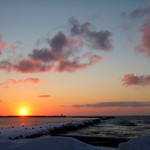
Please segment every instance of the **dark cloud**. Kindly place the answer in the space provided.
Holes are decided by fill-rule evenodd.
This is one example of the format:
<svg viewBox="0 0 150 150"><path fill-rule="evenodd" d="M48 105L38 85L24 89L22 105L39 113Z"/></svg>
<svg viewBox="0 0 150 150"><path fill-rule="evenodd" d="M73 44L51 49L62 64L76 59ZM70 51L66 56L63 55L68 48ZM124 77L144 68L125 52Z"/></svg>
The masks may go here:
<svg viewBox="0 0 150 150"><path fill-rule="evenodd" d="M133 74L128 74L124 75L124 76L122 80L123 81L123 85L130 86L134 86L132 85L137 86L146 86L150 85L150 75L144 76L145 75L139 76L137 76Z"/></svg>
<svg viewBox="0 0 150 150"><path fill-rule="evenodd" d="M139 7L132 11L129 15L131 18L139 18L144 16L147 15L149 16L150 12L150 5L146 7Z"/></svg>
<svg viewBox="0 0 150 150"><path fill-rule="evenodd" d="M65 35L61 32L60 32L50 40L48 40L48 42L51 47L53 51L57 51L58 52L62 51L65 46L67 46L67 40Z"/></svg>
<svg viewBox="0 0 150 150"><path fill-rule="evenodd" d="M40 98L49 98L51 96L49 95L39 95Z"/></svg>
<svg viewBox="0 0 150 150"><path fill-rule="evenodd" d="M79 22L75 19L77 18L71 17L69 21L70 25L70 31L72 36L77 36L81 37L89 43L93 49L100 50L102 50L107 51L112 49L112 44L110 40L110 38L112 34L110 31L106 30L98 31L99 32L95 31L91 31L89 27L92 25L88 22L82 23L84 24L79 24Z"/></svg>
<svg viewBox="0 0 150 150"><path fill-rule="evenodd" d="M85 22L81 24L74 18L69 19L70 26L70 30L71 36L68 36L62 32L59 32L51 38L47 36L40 41L45 41L50 46L47 48L35 48L30 54L29 53L27 58L22 58L24 59L19 58L12 62L11 60L1 61L0 64L0 69L3 70L11 71L15 71L23 73L30 73L47 72L51 70L53 70L57 72L73 72L75 71L84 69L97 63L101 61L102 57L94 54L94 49L98 49L106 51L108 51L112 49L112 45L109 39L112 33L111 32L106 30L97 32L95 31L91 31L90 28L91 24L89 22ZM16 46L18 42L14 42L10 47L11 49L18 47ZM81 47L85 45L90 48L85 52ZM91 51L91 47L92 47L92 51Z"/></svg>
<svg viewBox="0 0 150 150"><path fill-rule="evenodd" d="M52 53L50 49L46 48L43 48L39 50L38 49L34 49L30 55L29 53L29 57L33 60L39 60L45 62L53 61L55 58L54 54Z"/></svg>
<svg viewBox="0 0 150 150"><path fill-rule="evenodd" d="M26 59L19 61L18 64L15 65L10 69L14 70L18 72L25 73L35 73L42 72L46 72L50 71L51 67L51 65L42 63L40 61L28 60L24 60Z"/></svg>
<svg viewBox="0 0 150 150"><path fill-rule="evenodd" d="M79 105L75 104L77 105L72 105L72 107L80 108L83 107L91 107L95 108L106 107L149 107L150 106L150 102L132 102L125 101L121 102L102 102L94 104L89 104Z"/></svg>
<svg viewBox="0 0 150 150"><path fill-rule="evenodd" d="M87 34L88 41L90 42L92 48L95 49L101 50L108 51L112 49L112 45L109 38L112 34L110 31L105 30L105 31L96 32L92 31L94 32L89 31Z"/></svg>

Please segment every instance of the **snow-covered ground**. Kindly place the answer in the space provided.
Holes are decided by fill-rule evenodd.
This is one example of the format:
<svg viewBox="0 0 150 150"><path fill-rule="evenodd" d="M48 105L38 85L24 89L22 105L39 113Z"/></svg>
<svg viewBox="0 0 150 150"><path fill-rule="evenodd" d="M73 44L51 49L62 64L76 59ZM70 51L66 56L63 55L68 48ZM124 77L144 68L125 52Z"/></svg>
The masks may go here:
<svg viewBox="0 0 150 150"><path fill-rule="evenodd" d="M106 148L101 148L92 146L84 143L72 138L64 137L55 137L45 136L47 137L43 137L34 139L28 139L10 140L1 140L0 143L0 150L114 150L116 149Z"/></svg>
<svg viewBox="0 0 150 150"><path fill-rule="evenodd" d="M39 137L44 135L48 135L52 133L67 131L76 129L90 125L100 122L100 119L92 119L88 120L77 121L61 123L51 124L36 125L28 126L16 127L0 129L0 139L17 139L28 138L32 138Z"/></svg>
<svg viewBox="0 0 150 150"><path fill-rule="evenodd" d="M144 137L140 137L129 141L125 143L122 143L120 144L118 149L121 150L150 150L150 136L142 136Z"/></svg>
<svg viewBox="0 0 150 150"><path fill-rule="evenodd" d="M125 143L120 144L119 147L120 148L114 148L100 147L96 147L79 141L73 138L67 137L59 137L49 136L46 136L42 137L34 139L26 139L12 140L0 139L0 150L150 150L150 136L137 138Z"/></svg>

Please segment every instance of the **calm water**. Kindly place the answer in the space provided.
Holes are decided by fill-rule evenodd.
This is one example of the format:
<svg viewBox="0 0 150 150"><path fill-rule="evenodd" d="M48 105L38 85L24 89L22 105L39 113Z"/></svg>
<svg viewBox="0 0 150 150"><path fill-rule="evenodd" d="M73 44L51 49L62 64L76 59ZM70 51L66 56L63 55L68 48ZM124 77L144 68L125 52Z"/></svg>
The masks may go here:
<svg viewBox="0 0 150 150"><path fill-rule="evenodd" d="M121 138L119 137L126 138L136 138L136 137L149 135L150 137L150 116L126 116L128 117L123 116L121 117L116 117L113 119L108 120L104 120L100 123L92 126L71 132L70 132L67 134L80 135L100 136L110 137L114 137ZM5 128L12 127L12 126L16 127L24 125L25 126L29 125L44 124L50 124L64 122L69 122L73 121L89 119L90 118L81 118L61 117L18 117L16 118L0 118L0 128Z"/></svg>
<svg viewBox="0 0 150 150"><path fill-rule="evenodd" d="M126 116L128 117L123 116L121 117L117 117L113 119L109 120L105 120L100 123L93 126L91 126L87 128L81 129L77 131L68 133L68 134L81 135L85 135L102 136L108 137L127 138L135 138L141 136L145 136L149 135L150 137L150 116Z"/></svg>

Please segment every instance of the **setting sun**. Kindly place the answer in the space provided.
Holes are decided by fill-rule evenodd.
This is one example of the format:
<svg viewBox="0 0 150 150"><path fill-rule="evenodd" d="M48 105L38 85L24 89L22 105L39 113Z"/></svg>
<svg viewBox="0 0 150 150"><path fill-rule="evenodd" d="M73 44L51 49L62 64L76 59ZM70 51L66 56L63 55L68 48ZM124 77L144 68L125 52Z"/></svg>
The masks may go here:
<svg viewBox="0 0 150 150"><path fill-rule="evenodd" d="M26 110L24 109L21 110L21 114L22 116L26 115Z"/></svg>

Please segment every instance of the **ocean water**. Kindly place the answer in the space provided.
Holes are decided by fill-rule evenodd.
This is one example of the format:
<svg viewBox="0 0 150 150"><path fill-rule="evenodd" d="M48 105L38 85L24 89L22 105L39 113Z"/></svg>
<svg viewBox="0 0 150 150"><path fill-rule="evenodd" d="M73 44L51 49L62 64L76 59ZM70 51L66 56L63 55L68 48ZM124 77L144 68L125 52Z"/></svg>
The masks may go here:
<svg viewBox="0 0 150 150"><path fill-rule="evenodd" d="M118 116L120 117L116 117L113 119L107 120L103 120L101 123L90 126L86 128L81 129L73 132L68 133L68 134L77 135L85 135L94 136L107 137L124 138L136 138L142 136L150 136L150 116Z"/></svg>
<svg viewBox="0 0 150 150"><path fill-rule="evenodd" d="M107 137L126 138L136 138L141 136L145 136L149 135L150 137L150 116L116 116L115 118L107 120L102 120L101 123L95 124L95 125L80 129L70 132L66 133L68 134L75 135L83 135L94 136ZM0 118L0 128L8 128L22 126L32 125L47 124L51 124L64 122L68 122L80 120L94 119L92 118L83 118L61 117L12 117L8 118Z"/></svg>
<svg viewBox="0 0 150 150"><path fill-rule="evenodd" d="M0 128L7 128L18 127L32 125L50 124L60 123L65 122L70 122L80 120L91 119L93 118L76 118L72 117L74 118L70 117L0 117Z"/></svg>

